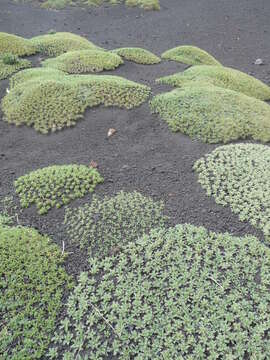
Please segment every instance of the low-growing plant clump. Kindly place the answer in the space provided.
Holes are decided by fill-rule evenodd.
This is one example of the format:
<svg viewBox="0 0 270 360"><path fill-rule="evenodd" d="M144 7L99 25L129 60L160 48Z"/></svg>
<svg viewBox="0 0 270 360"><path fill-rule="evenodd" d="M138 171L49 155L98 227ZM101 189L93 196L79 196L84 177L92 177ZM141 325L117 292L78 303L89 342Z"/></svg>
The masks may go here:
<svg viewBox="0 0 270 360"><path fill-rule="evenodd" d="M21 59L17 57L17 56L10 53L6 53L2 55L0 55L0 80L7 78L14 73L22 69L26 68L31 67L31 62L25 59Z"/></svg>
<svg viewBox="0 0 270 360"><path fill-rule="evenodd" d="M161 60L159 57L149 51L142 48L139 48L132 47L128 48L121 48L112 50L112 52L117 54L127 60L132 61L139 64L146 64L144 65L151 64L156 64L160 62Z"/></svg>
<svg viewBox="0 0 270 360"><path fill-rule="evenodd" d="M158 113L168 124L172 131L177 132L179 131L190 136L192 138L201 140L210 143L226 142L234 140L250 138L264 142L270 141L270 106L262 101L231 90L214 86L194 83L172 91L170 92L157 95L150 103L151 108L154 113Z"/></svg>
<svg viewBox="0 0 270 360"><path fill-rule="evenodd" d="M105 75L65 75L61 72L55 73L56 70L42 72L41 69L37 70L33 68L33 77L31 80L31 72L25 72L21 75L16 75L15 80L11 80L12 87L9 93L2 99L2 110L4 114L4 120L12 124L32 126L38 131L45 134L49 132L58 130L75 125L77 120L83 117L83 113L87 107L92 107L100 105L111 106L115 106L128 109L141 105L149 97L151 90L149 87L117 76Z"/></svg>
<svg viewBox="0 0 270 360"><path fill-rule="evenodd" d="M198 181L206 191L208 196L213 196L217 204L225 206L229 205L233 212L236 213L241 221L248 221L254 226L262 230L265 236L270 240L270 147L258 144L233 144L219 147L211 153L206 155L194 164L194 168L198 175Z"/></svg>
<svg viewBox="0 0 270 360"><path fill-rule="evenodd" d="M30 40L32 45L42 54L54 57L54 56L58 56L69 51L83 50L98 49L98 47L87 39L75 34L67 32L55 32L57 33L52 33L38 36L34 37Z"/></svg>
<svg viewBox="0 0 270 360"><path fill-rule="evenodd" d="M15 35L3 32L0 32L0 58L3 54L8 53L19 56L26 56L31 55L36 53L37 51L36 47L31 43L31 41Z"/></svg>
<svg viewBox="0 0 270 360"><path fill-rule="evenodd" d="M176 47L166 51L161 55L162 59L170 60L180 62L189 65L221 65L214 57L205 51L197 47L193 46L179 46L177 47Z"/></svg>
<svg viewBox="0 0 270 360"><path fill-rule="evenodd" d="M53 68L72 74L77 74L91 72L100 72L104 70L112 70L116 69L119 65L123 64L123 61L119 55L113 53L100 50L82 50L78 51L74 51L68 52L59 56L55 58L45 60L42 64L43 66Z"/></svg>
<svg viewBox="0 0 270 360"><path fill-rule="evenodd" d="M81 248L87 248L91 255L99 255L104 256L121 250L129 241L134 241L139 237L156 227L163 227L166 222L166 218L163 213L164 211L164 206L162 202L155 202L150 198L143 195L137 192L126 193L122 191L115 196L102 198L94 197L90 203L78 208L73 209L67 208L65 216L65 222L68 234L71 241L79 244Z"/></svg>
<svg viewBox="0 0 270 360"><path fill-rule="evenodd" d="M102 183L103 179L97 170L94 168L83 165L55 165L36 170L18 178L14 183L15 189L20 199L20 203L23 208L27 208L33 204L35 204L39 214L46 214L52 207L60 208L61 206L69 204L73 200L82 197L94 191L97 184Z"/></svg>
<svg viewBox="0 0 270 360"><path fill-rule="evenodd" d="M97 359L115 358L120 359L239 359L265 359L270 357L269 340L269 316L270 296L269 292L270 266L270 250L253 237L249 236L239 238L224 234L209 232L204 228L185 224L170 229L154 230L149 235L144 236L135 243L129 242L120 254L102 258L89 258L89 271L81 274L77 285L68 300L66 314L55 334L54 343L49 352L51 360L58 356L68 359L82 358Z"/></svg>
<svg viewBox="0 0 270 360"><path fill-rule="evenodd" d="M157 83L165 84L180 87L187 85L193 82L199 86L201 83L210 84L220 87L229 89L243 93L246 95L254 97L263 100L270 100L270 87L259 80L249 75L235 69L221 66L209 65L198 65L190 68L181 73L178 73L157 79Z"/></svg>
<svg viewBox="0 0 270 360"><path fill-rule="evenodd" d="M36 230L22 227L9 227L0 225L0 289L1 293L0 312L1 323L0 328L0 356L2 360L35 359L40 359L46 352L56 325L56 320L61 310L63 293L71 286L71 280L66 273L62 265L64 258L56 245L53 245L48 237L40 235Z"/></svg>

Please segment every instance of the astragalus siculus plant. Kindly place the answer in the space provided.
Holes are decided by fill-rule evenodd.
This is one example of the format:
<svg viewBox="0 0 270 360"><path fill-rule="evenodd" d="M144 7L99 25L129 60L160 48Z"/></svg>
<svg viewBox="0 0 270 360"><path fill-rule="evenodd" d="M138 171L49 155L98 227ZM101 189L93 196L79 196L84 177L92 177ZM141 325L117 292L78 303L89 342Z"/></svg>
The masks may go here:
<svg viewBox="0 0 270 360"><path fill-rule="evenodd" d="M125 48L120 48L112 50L112 53L115 53L119 55L125 59L139 64L143 64L147 65L154 64L161 62L161 59L159 57L147 50L142 48L132 47L127 47Z"/></svg>
<svg viewBox="0 0 270 360"><path fill-rule="evenodd" d="M20 203L22 207L26 208L35 203L39 214L44 214L54 207L58 208L69 203L76 198L80 198L94 191L96 185L103 182L103 179L97 170L97 169L83 165L55 165L36 170L20 177L14 182L15 189L20 199Z"/></svg>
<svg viewBox="0 0 270 360"><path fill-rule="evenodd" d="M79 359L160 359L190 360L209 359L268 359L270 355L269 341L270 273L270 250L253 237L249 236L240 238L208 231L204 228L190 225L179 225L169 229L154 230L137 241L128 243L122 252L109 257L97 258L89 258L89 271L81 273L77 285L67 301L66 315L55 333L54 343L49 352L50 358Z"/></svg>
<svg viewBox="0 0 270 360"><path fill-rule="evenodd" d="M36 46L31 43L31 41L22 37L7 33L4 32L0 32L0 56L4 54L5 53L10 53L14 55L21 56L28 56L36 53L38 51L37 50Z"/></svg>
<svg viewBox="0 0 270 360"><path fill-rule="evenodd" d="M5 54L0 54L0 80L4 79L8 77L19 70L31 67L31 62L26 59L21 59L15 55L11 54L13 53L3 53Z"/></svg>
<svg viewBox="0 0 270 360"><path fill-rule="evenodd" d="M270 147L258 144L234 144L219 147L209 154L203 157L194 164L194 169L198 174L198 181L206 191L208 196L213 196L217 203L224 206L229 205L233 212L238 214L240 220L244 221L248 221L254 226L262 230L267 239L270 240Z"/></svg>

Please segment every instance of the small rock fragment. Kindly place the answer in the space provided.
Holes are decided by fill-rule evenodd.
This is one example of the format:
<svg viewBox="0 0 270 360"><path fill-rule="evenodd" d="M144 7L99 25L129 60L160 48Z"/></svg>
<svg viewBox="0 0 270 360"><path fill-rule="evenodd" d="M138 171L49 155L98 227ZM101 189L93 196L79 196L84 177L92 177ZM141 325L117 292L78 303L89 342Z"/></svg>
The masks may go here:
<svg viewBox="0 0 270 360"><path fill-rule="evenodd" d="M114 128L110 128L108 131L107 136L110 137L114 134L115 134L116 130Z"/></svg>
<svg viewBox="0 0 270 360"><path fill-rule="evenodd" d="M257 65L263 65L263 60L259 58L257 59L256 60L254 64Z"/></svg>

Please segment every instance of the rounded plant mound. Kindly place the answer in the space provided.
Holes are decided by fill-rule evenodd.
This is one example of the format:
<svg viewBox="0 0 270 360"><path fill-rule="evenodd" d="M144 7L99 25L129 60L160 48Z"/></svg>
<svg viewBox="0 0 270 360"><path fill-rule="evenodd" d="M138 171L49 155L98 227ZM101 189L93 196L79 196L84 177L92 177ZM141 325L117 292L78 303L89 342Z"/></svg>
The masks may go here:
<svg viewBox="0 0 270 360"><path fill-rule="evenodd" d="M270 87L259 80L249 75L235 69L220 66L202 65L197 66L194 66L186 70L182 73L179 73L157 79L157 83L172 85L172 86L181 87L194 82L198 85L203 82L203 83L212 84L216 86L229 89L243 93L261 100L270 100Z"/></svg>
<svg viewBox="0 0 270 360"><path fill-rule="evenodd" d="M160 62L161 60L159 57L149 51L142 48L131 47L129 48L124 48L114 49L112 52L117 54L127 60L132 61L139 64L156 64Z"/></svg>
<svg viewBox="0 0 270 360"><path fill-rule="evenodd" d="M211 153L203 157L195 163L194 168L198 175L198 180L209 196L213 196L216 202L224 206L229 205L234 213L238 214L241 221L248 221L254 226L262 230L265 236L269 238L270 234L270 147L257 144L237 144L219 147Z"/></svg>
<svg viewBox="0 0 270 360"><path fill-rule="evenodd" d="M134 241L139 237L156 227L163 227L166 222L166 218L163 214L164 206L162 202L155 202L150 198L136 192L129 193L121 192L113 197L106 197L103 199L94 196L91 203L75 209L66 209L65 222L69 238L80 244L81 248L87 248L91 254L100 254L101 256L119 251L130 241Z"/></svg>
<svg viewBox="0 0 270 360"><path fill-rule="evenodd" d="M59 208L64 205L66 205L76 198L80 198L94 191L96 185L103 182L103 179L96 169L82 165L54 165L48 167L42 168L20 177L14 182L15 189L20 199L21 206L26 208L33 204L35 204L38 210L39 214L45 214L53 207Z"/></svg>
<svg viewBox="0 0 270 360"><path fill-rule="evenodd" d="M26 68L31 67L31 62L25 59L19 59L18 57L15 61L15 58L10 57L10 60L8 60L9 57L6 53L6 56L0 56L0 80L4 79L8 77L14 73L22 69ZM10 61L10 63L7 62Z"/></svg>
<svg viewBox="0 0 270 360"><path fill-rule="evenodd" d="M69 51L96 49L98 48L97 46L85 38L78 35L67 32L58 32L51 34L47 34L34 37L30 40L33 45L37 48L39 52L45 55L52 56L57 56Z"/></svg>
<svg viewBox="0 0 270 360"><path fill-rule="evenodd" d="M0 332L0 352L2 360L33 359L39 359L44 356L50 343L62 305L62 295L69 285L70 281L62 266L63 258L57 246L50 243L50 238L41 235L34 229L19 227L10 228L0 226L0 286L1 292L0 315L1 319Z"/></svg>
<svg viewBox="0 0 270 360"><path fill-rule="evenodd" d="M123 64L123 61L119 55L107 52L100 50L81 50L79 51L72 51L61 55L55 58L46 60L41 64L46 67L56 68L57 69L71 74L75 74L91 72L100 72L104 70L113 70L117 68L120 64Z"/></svg>
<svg viewBox="0 0 270 360"><path fill-rule="evenodd" d="M86 108L97 106L102 104L106 106L116 106L128 109L141 105L148 98L151 91L149 87L117 76L103 75L65 75L61 72L55 73L56 69L48 69L44 72L40 69L22 73L13 78L11 82L12 87L10 92L2 99L2 110L4 114L4 120L12 124L33 126L38 131L45 134L49 132L58 130L75 125L77 120L81 118Z"/></svg>
<svg viewBox="0 0 270 360"><path fill-rule="evenodd" d="M193 46L179 46L168 50L161 55L162 59L172 60L175 61L187 64L188 65L203 65L201 64L208 65L221 65L214 57L205 51L197 47Z"/></svg>
<svg viewBox="0 0 270 360"><path fill-rule="evenodd" d="M231 90L221 88L210 85L199 85L195 83L170 92L158 95L151 101L151 108L154 113L158 113L168 124L172 131L177 132L179 131L192 137L210 143L226 142L238 139L250 138L266 142L270 140L270 106L262 101Z"/></svg>
<svg viewBox="0 0 270 360"><path fill-rule="evenodd" d="M14 54L12 55L25 56L35 54L37 51L36 47L31 43L31 41L15 35L6 33L4 32L0 32L0 54L9 53Z"/></svg>
<svg viewBox="0 0 270 360"><path fill-rule="evenodd" d="M119 359L250 359L269 358L269 316L270 296L269 292L270 266L270 250L253 237L236 238L226 234L209 233L205 228L188 225L178 225L171 229L155 230L134 243L129 243L121 254L100 259L91 258L89 262L89 271L81 274L79 282L67 303L67 314L55 335L55 344L49 352L70 359L90 354L93 359L105 359L113 357ZM66 339L70 339L69 348L66 347Z"/></svg>

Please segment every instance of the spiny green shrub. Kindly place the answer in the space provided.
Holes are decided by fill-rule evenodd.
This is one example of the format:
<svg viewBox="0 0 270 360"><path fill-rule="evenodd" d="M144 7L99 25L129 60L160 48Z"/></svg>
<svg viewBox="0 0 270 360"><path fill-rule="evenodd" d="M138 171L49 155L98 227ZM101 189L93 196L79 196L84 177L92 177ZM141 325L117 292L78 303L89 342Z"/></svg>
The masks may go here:
<svg viewBox="0 0 270 360"><path fill-rule="evenodd" d="M14 73L22 69L26 68L31 67L31 62L25 59L13 58L14 55L10 56L6 54L2 56L0 56L0 80L4 79L8 77Z"/></svg>
<svg viewBox="0 0 270 360"><path fill-rule="evenodd" d="M177 89L167 93L157 95L150 103L151 108L154 113L158 113L168 124L172 131L177 132L179 131L192 137L210 143L226 142L238 139L252 138L264 142L270 141L270 106L262 101L231 90L225 89L211 85L195 84L191 85L187 85L180 89Z"/></svg>
<svg viewBox="0 0 270 360"><path fill-rule="evenodd" d="M15 35L6 33L4 32L0 32L0 56L4 54L5 53L10 53L14 55L21 56L25 56L35 54L37 51L36 47L31 43L31 41Z"/></svg>
<svg viewBox="0 0 270 360"><path fill-rule="evenodd" d="M142 48L131 47L129 48L120 48L112 50L112 53L115 53L119 55L125 59L140 64L154 64L158 63L162 60L154 54L149 51Z"/></svg>
<svg viewBox="0 0 270 360"><path fill-rule="evenodd" d="M194 168L198 175L198 181L206 191L208 196L213 196L216 202L224 206L229 205L233 212L239 215L240 221L248 221L254 226L262 230L265 236L270 240L270 147L257 144L235 144L219 147L211 153L206 155L194 164Z"/></svg>
<svg viewBox="0 0 270 360"><path fill-rule="evenodd" d="M2 360L34 359L40 359L46 352L56 325L56 320L61 310L63 293L71 286L71 280L62 267L64 258L57 246L52 244L48 237L40 235L36 230L28 228L0 226L0 290L1 294L0 311L0 356Z"/></svg>
<svg viewBox="0 0 270 360"><path fill-rule="evenodd" d="M220 66L210 65L198 65L190 68L181 73L178 73L157 79L157 83L166 84L178 87L190 84L190 82L196 82L197 86L201 83L212 84L216 86L229 89L243 93L261 100L270 100L270 87L259 80L249 75L235 69Z"/></svg>
<svg viewBox="0 0 270 360"><path fill-rule="evenodd" d="M113 70L117 68L120 64L124 64L122 58L116 54L99 50L80 50L76 51L72 51L61 55L55 58L45 60L42 64L43 66L57 69L71 74L75 74L91 72L100 72L104 70Z"/></svg>
<svg viewBox="0 0 270 360"><path fill-rule="evenodd" d="M51 34L47 34L34 37L30 40L33 45L37 48L40 53L50 56L57 56L69 51L96 49L99 48L87 39L75 34L67 32L58 32Z"/></svg>
<svg viewBox="0 0 270 360"><path fill-rule="evenodd" d="M102 183L103 179L96 169L82 165L75 165L55 165L36 170L18 178L14 183L15 189L20 199L20 203L22 207L26 208L35 203L39 214L45 214L53 207L59 208L64 205L66 205L75 199L80 198L94 191L97 184Z"/></svg>
<svg viewBox="0 0 270 360"><path fill-rule="evenodd" d="M105 359L110 358L127 359L266 359L270 357L269 339L270 273L270 250L255 238L250 236L240 238L208 231L204 228L185 224L168 229L154 230L134 243L128 243L122 253L114 256L101 258L89 258L89 271L81 274L77 285L67 302L66 316L55 333L54 341L55 345L50 349L51 358L58 357L67 359L84 358L85 353L91 359Z"/></svg>
<svg viewBox="0 0 270 360"><path fill-rule="evenodd" d="M164 59L176 61L190 65L203 65L201 64L210 65L221 65L214 57L205 51L197 47L193 46L179 46L168 50L161 55L162 59Z"/></svg>
<svg viewBox="0 0 270 360"><path fill-rule="evenodd" d="M150 198L143 195L137 192L126 193L122 191L115 196L102 199L94 196L91 203L75 209L67 208L65 216L65 223L70 240L80 244L81 248L88 248L91 255L97 253L103 256L114 251L118 251L129 242L135 240L155 227L163 227L166 222L166 218L163 214L164 206L162 202L155 202Z"/></svg>
<svg viewBox="0 0 270 360"><path fill-rule="evenodd" d="M81 118L86 108L100 105L113 106L130 109L139 105L146 101L150 94L151 90L148 86L142 85L117 76L101 75L63 75L59 72L56 78L53 77L55 73L43 72L39 71L33 71L33 78L31 81L31 72L23 73L22 78L20 75L12 80L13 89L2 99L2 110L4 114L4 120L12 124L33 126L36 130L42 133L59 130L63 128L75 125L77 120Z"/></svg>

